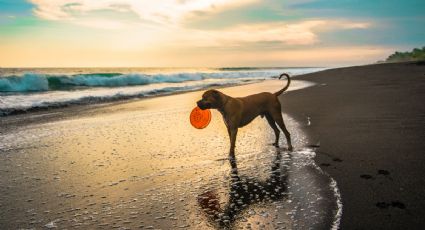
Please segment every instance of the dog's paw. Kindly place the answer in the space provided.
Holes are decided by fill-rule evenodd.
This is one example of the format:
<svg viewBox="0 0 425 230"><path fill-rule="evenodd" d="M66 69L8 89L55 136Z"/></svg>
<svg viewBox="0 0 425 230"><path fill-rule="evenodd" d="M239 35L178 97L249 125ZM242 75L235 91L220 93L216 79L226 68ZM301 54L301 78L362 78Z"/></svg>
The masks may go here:
<svg viewBox="0 0 425 230"><path fill-rule="evenodd" d="M279 146L279 144L277 143L273 143L269 144L271 145L278 148Z"/></svg>

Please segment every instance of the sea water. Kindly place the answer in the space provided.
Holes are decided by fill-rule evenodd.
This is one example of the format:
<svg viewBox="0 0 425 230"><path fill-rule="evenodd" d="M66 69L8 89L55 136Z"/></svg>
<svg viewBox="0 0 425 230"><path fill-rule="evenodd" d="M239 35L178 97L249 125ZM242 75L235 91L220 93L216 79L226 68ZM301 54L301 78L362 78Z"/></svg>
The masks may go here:
<svg viewBox="0 0 425 230"><path fill-rule="evenodd" d="M75 104L89 104L143 97L148 97L203 89L224 86L243 84L275 78L284 72L292 76L319 71L325 68L307 67L305 68L4 68L0 69L0 116L36 109L52 107L60 107Z"/></svg>

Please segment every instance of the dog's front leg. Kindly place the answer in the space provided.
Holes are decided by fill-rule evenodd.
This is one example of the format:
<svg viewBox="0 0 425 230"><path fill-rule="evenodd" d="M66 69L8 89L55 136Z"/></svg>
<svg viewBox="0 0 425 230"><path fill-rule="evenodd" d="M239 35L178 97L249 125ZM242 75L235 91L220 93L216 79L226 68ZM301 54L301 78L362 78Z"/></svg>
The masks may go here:
<svg viewBox="0 0 425 230"><path fill-rule="evenodd" d="M230 141L230 147L229 156L230 160L235 160L235 145L237 133L238 129L237 128L229 127L228 126L228 130Z"/></svg>

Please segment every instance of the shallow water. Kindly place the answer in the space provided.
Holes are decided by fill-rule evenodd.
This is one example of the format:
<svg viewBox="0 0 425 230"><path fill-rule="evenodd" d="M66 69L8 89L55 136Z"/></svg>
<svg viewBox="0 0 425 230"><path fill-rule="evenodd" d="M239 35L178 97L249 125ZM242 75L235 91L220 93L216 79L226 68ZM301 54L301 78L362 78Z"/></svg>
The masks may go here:
<svg viewBox="0 0 425 230"><path fill-rule="evenodd" d="M16 129L1 132L0 139L0 229L30 228L131 229L137 228L158 229L180 228L186 229L242 228L265 229L328 229L337 227L341 208L335 182L321 171L314 163L314 150L302 147L308 144L300 124L287 115L283 117L292 136L295 152L289 152L282 148L276 148L269 144L274 140L273 132L266 120L258 118L239 131L236 149L237 162L229 162L226 158L229 144L226 130L219 113L212 110L212 120L209 126L199 131L189 125L188 115L201 92L195 92L111 106L88 116L81 115L53 122L22 126ZM248 94L252 91L270 87L277 83L267 83L224 89L227 94ZM282 137L280 146L287 146Z"/></svg>

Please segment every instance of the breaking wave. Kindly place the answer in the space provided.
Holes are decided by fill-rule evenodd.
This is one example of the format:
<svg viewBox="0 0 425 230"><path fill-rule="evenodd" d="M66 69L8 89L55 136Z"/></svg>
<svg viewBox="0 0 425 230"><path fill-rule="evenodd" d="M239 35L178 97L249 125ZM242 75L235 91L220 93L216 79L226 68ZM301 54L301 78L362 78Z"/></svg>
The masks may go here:
<svg viewBox="0 0 425 230"><path fill-rule="evenodd" d="M284 72L294 75L313 72L321 70L320 68L267 69L243 68L234 70L220 69L213 69L209 71L161 73L131 72L103 72L90 69L81 69L82 72L52 69L45 70L33 69L33 72L27 72L21 68L17 70L19 74L12 72L5 74L4 69L0 69L0 117L13 114L54 107L60 107L77 104L92 104L127 99L153 96L204 89L212 87L235 85L272 78ZM65 71L65 74L58 74L51 71Z"/></svg>
<svg viewBox="0 0 425 230"><path fill-rule="evenodd" d="M0 78L0 92L27 92L38 91L61 90L69 90L87 87L115 87L130 86L145 85L159 83L178 83L190 81L196 81L210 79L227 79L250 78L269 78L271 73L269 71L259 72L235 72L192 73L155 74L152 75L137 73L119 74L121 73L96 73L88 74L66 75L51 75L26 73L22 76L10 76Z"/></svg>
<svg viewBox="0 0 425 230"><path fill-rule="evenodd" d="M20 77L8 77L0 78L0 91L5 92L15 92L36 91L45 91L49 89L49 86L48 79L43 77L36 74L25 74L24 76Z"/></svg>

